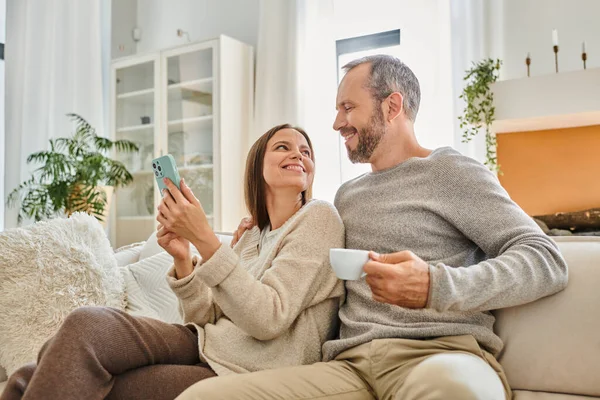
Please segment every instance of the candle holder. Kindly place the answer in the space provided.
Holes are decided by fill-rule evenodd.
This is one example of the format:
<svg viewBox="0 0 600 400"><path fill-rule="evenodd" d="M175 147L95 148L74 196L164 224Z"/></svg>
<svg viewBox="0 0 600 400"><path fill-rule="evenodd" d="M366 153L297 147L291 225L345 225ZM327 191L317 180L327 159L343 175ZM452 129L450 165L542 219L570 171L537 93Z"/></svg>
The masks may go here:
<svg viewBox="0 0 600 400"><path fill-rule="evenodd" d="M555 56L555 68L557 74L559 72L558 65L558 56L559 46L554 44L553 49Z"/></svg>
<svg viewBox="0 0 600 400"><path fill-rule="evenodd" d="M583 66L584 70L586 69L587 53L585 52L583 52L582 55Z"/></svg>
<svg viewBox="0 0 600 400"><path fill-rule="evenodd" d="M530 77L530 69L531 59L529 54L528 54L525 61L527 68L527 77Z"/></svg>

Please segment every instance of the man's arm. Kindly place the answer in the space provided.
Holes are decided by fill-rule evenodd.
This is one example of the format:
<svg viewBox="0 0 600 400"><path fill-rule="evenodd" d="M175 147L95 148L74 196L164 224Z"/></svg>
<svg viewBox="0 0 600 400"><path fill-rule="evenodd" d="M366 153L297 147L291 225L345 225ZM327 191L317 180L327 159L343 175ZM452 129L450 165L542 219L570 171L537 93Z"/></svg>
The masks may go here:
<svg viewBox="0 0 600 400"><path fill-rule="evenodd" d="M487 254L489 259L474 265L459 267L438 263L430 266L430 287L427 307L442 311L484 311L524 304L555 293L565 288L568 280L567 266L556 245L519 206L512 201L495 176L482 165L467 157L459 157L442 169L436 180L446 200L442 209L443 216Z"/></svg>
<svg viewBox="0 0 600 400"><path fill-rule="evenodd" d="M404 251L383 255L371 254L371 260L364 267L375 300L408 308L432 308L438 311L484 311L524 304L555 293L565 288L568 278L567 266L555 243L541 231L535 222L513 202L494 176L485 167L471 159L460 156L460 158L449 159L431 184L437 184L442 202L440 209L441 216L450 222L464 235L482 249L489 258L475 265L452 266L441 263L429 264L410 251Z"/></svg>

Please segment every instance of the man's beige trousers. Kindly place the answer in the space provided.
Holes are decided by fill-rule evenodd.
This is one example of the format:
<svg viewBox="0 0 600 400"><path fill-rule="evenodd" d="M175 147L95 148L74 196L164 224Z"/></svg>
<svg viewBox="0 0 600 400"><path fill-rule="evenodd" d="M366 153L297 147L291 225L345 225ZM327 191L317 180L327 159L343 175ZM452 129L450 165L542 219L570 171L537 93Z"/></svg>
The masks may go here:
<svg viewBox="0 0 600 400"><path fill-rule="evenodd" d="M458 399L462 400L479 399L483 400L510 399L511 393L503 370L494 357L482 349L471 335L463 335L438 338L429 340L387 339L375 340L343 352L333 361L311 365L263 371L249 374L233 375L209 379L196 383L181 394L176 400L293 400L318 399L355 400L421 400L440 399L449 400Z"/></svg>

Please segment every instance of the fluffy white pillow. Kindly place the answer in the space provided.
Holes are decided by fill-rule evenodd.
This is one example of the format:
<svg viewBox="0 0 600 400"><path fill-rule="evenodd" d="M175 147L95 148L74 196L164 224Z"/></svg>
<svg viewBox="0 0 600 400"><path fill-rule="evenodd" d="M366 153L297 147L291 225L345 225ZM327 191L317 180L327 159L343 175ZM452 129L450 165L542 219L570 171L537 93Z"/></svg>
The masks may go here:
<svg viewBox="0 0 600 400"><path fill-rule="evenodd" d="M86 305L101 305L125 309L125 301L123 279L116 263L113 252L102 226L95 218L84 213L76 213L67 219L59 218L42 222L23 228L18 228L0 232L0 363L9 374L25 363L36 360L38 350L46 340L54 334L68 313L74 309Z"/></svg>

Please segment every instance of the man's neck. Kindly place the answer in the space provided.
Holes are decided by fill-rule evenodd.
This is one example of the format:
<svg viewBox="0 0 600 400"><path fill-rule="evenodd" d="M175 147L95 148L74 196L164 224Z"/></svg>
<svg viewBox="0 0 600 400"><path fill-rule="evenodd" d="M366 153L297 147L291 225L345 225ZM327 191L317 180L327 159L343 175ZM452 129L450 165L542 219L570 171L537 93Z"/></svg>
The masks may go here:
<svg viewBox="0 0 600 400"><path fill-rule="evenodd" d="M272 191L267 192L267 210L272 230L278 229L280 227L293 215L302 207L302 199L301 195L294 191L283 191L279 192L275 195Z"/></svg>
<svg viewBox="0 0 600 400"><path fill-rule="evenodd" d="M389 131L382 139L371 157L370 161L373 172L385 170L400 164L408 159L417 157L422 158L427 157L432 151L421 146L417 141L413 131L401 132L395 132Z"/></svg>

